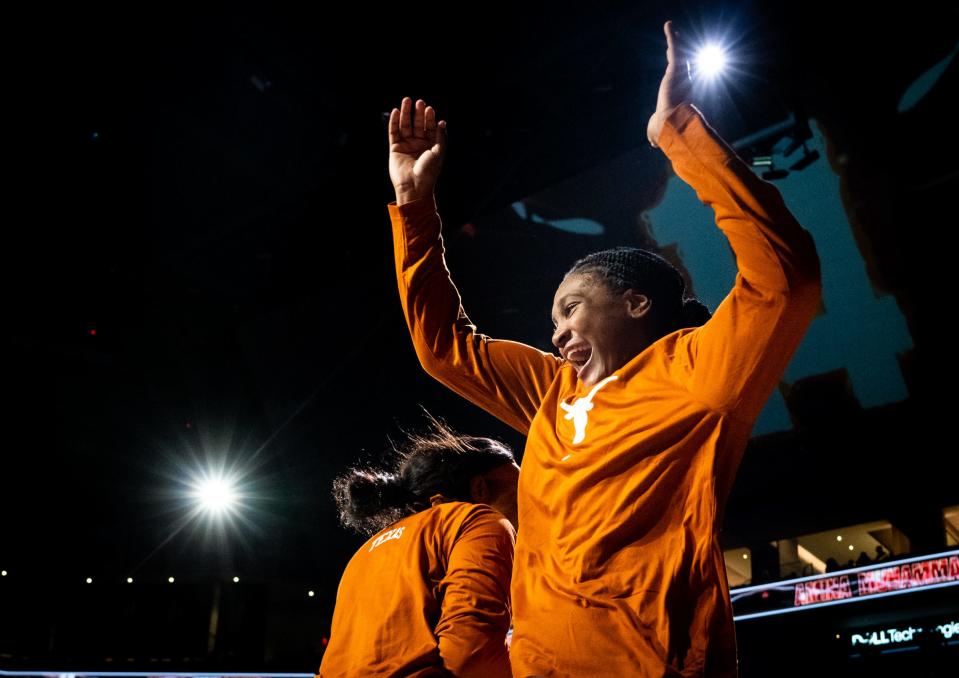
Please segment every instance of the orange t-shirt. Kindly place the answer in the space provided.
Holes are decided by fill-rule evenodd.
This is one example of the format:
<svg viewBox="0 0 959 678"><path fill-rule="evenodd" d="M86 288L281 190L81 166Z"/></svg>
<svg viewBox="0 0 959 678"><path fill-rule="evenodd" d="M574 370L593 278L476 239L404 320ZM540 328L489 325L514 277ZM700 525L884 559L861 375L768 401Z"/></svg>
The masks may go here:
<svg viewBox="0 0 959 678"><path fill-rule="evenodd" d="M666 122L658 143L678 174L715 213L716 222L734 250L739 271L733 289L703 327L679 330L660 339L591 389L580 384L572 366L555 356L515 342L494 340L478 333L464 312L444 262L439 218L432 199L391 206L398 284L417 355L426 370L449 387L527 435L519 485L519 522L512 590L514 625L511 658L514 676L736 676L734 629L719 534L724 506L754 422L820 305L819 263L813 241L788 210L776 188L757 177L711 129L692 105L683 105Z"/></svg>
<svg viewBox="0 0 959 678"><path fill-rule="evenodd" d="M367 678L372 676L503 678L510 676L506 638L510 624L509 588L513 561L514 531L504 516L486 505L448 501L406 517L370 538L349 561L338 588L330 639L318 673L321 678Z"/></svg>

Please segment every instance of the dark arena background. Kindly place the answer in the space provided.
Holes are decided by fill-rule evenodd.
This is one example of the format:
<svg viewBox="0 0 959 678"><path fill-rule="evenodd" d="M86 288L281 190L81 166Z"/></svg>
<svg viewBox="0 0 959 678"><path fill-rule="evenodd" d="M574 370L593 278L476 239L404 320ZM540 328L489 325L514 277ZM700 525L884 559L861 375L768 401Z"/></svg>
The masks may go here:
<svg viewBox="0 0 959 678"><path fill-rule="evenodd" d="M416 361L398 303L386 204L393 198L387 172L386 116L404 95L427 100L449 124L449 151L437 193L451 268L471 318L484 333L549 348L551 295L570 262L588 252L624 243L656 249L682 267L711 310L734 282L735 263L709 212L645 139L665 61L663 22L670 17L697 44L716 41L726 48L729 68L694 100L709 121L758 172L775 184L818 246L823 270L823 307L756 426L730 498L722 535L735 614L741 676L955 676L959 665L959 479L955 439L955 272L958 11L954 4L922 2L888 6L789 2L600 2L576 4L235 4L17 5L5 10L4 392L0 517L0 675L312 675L324 653L339 575L362 539L339 528L329 490L332 477L359 461L373 461L407 430L424 426L423 407L468 433L497 436L522 453L523 438L431 380ZM220 514L200 511L196 488L222 479L237 500Z"/></svg>

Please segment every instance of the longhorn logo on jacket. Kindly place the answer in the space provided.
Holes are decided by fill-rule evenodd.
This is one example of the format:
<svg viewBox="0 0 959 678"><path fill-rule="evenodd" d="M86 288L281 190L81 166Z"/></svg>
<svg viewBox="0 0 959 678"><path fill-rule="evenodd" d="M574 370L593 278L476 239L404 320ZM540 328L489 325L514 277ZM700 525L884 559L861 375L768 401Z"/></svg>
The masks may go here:
<svg viewBox="0 0 959 678"><path fill-rule="evenodd" d="M565 419L572 420L574 427L574 437L571 443L576 444L582 443L585 438L588 421L588 412L594 408L592 400L598 391L608 383L618 378L618 375L612 375L597 383L590 391L588 395L571 403L564 402L560 402L561 408L566 412Z"/></svg>

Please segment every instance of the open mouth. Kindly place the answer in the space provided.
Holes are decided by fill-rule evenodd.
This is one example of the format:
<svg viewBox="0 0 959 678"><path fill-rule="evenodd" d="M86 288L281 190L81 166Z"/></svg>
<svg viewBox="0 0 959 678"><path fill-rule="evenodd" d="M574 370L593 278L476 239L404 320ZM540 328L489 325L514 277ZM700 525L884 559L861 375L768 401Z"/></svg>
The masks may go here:
<svg viewBox="0 0 959 678"><path fill-rule="evenodd" d="M591 357L591 348L587 346L577 348L567 353L567 361L575 368L578 374L582 370L589 361Z"/></svg>

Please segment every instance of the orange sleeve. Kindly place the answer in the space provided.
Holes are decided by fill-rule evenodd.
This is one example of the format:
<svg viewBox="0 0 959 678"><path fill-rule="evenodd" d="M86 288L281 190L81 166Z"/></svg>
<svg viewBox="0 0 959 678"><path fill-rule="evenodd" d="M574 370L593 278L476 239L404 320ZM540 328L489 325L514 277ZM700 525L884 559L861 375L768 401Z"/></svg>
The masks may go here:
<svg viewBox="0 0 959 678"><path fill-rule="evenodd" d="M475 506L463 523L452 547L445 576L440 583L441 614L436 629L440 653L445 667L457 678L509 678L511 674L506 639L511 620L509 598L515 536L511 525L496 512L484 506Z"/></svg>
<svg viewBox="0 0 959 678"><path fill-rule="evenodd" d="M676 110L666 122L658 142L670 160L677 175L693 188L700 200L714 210L717 226L722 230L734 252L738 270L734 287L707 323L679 339L674 363L691 394L710 408L750 422L756 418L781 377L819 307L821 291L819 262L812 236L800 226L773 185L756 176L706 123L696 108L687 104Z"/></svg>
<svg viewBox="0 0 959 678"><path fill-rule="evenodd" d="M394 202L388 206L393 227L396 272L401 302L418 358L426 371L445 385L525 435L534 416L561 363L560 358L521 343L493 339L478 333L463 310L458 292L451 280L445 263L440 221L434 199L430 197L397 206Z"/></svg>

